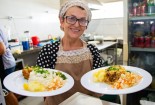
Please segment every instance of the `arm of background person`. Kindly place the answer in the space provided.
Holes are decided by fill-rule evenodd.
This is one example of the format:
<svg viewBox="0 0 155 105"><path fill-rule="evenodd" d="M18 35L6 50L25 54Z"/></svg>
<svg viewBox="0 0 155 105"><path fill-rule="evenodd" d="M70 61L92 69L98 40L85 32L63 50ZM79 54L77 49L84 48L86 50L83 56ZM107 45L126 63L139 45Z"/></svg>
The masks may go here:
<svg viewBox="0 0 155 105"><path fill-rule="evenodd" d="M6 48L3 42L0 42L0 55L3 55L5 53L6 49Z"/></svg>

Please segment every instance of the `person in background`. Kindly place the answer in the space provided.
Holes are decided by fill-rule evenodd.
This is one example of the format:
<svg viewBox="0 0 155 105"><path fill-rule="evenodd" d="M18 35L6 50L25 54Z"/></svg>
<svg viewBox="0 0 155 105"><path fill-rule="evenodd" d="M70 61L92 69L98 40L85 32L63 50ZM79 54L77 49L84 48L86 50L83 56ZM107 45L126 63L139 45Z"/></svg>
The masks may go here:
<svg viewBox="0 0 155 105"><path fill-rule="evenodd" d="M95 95L95 93L89 91L83 88L80 82L81 77L87 72L94 69L104 66L103 61L98 50L94 45L90 44L89 44L80 38L83 34L86 29L87 29L88 25L91 20L92 15L90 10L86 2L79 0L71 0L73 1L68 1L62 5L59 12L60 28L64 31L64 35L60 40L55 42L51 44L47 44L44 46L42 48L37 59L37 66L43 67L44 68L48 68L60 70L69 74L73 77L75 82L73 88L68 91L62 94L56 96L46 97L45 100L45 105L57 105L72 95L77 92L80 92L91 95Z"/></svg>
<svg viewBox="0 0 155 105"><path fill-rule="evenodd" d="M6 96L5 97L6 105L18 105L18 101L14 94L5 88L3 84L3 81L6 76L11 73L14 72L16 64L15 60L9 48L8 42L6 36L6 34L5 36L3 32L0 28L0 56L2 57L1 66L3 62L3 66L5 68L0 70L1 74L1 79L3 90L8 91L8 95Z"/></svg>

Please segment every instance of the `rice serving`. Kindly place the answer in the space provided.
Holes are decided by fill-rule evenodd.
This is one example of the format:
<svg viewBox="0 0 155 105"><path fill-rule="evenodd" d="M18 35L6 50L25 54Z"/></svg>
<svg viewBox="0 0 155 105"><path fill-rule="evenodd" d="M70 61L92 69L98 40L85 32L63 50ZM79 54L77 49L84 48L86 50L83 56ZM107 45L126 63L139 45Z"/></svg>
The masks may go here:
<svg viewBox="0 0 155 105"><path fill-rule="evenodd" d="M62 87L62 85L63 87L66 81L66 79L65 75L60 72L57 72L48 70L40 69L35 69L37 70L32 70L32 72L30 72L30 75L28 79L28 83L24 83L23 87L24 87L25 90L37 92L38 91L49 91L58 89Z"/></svg>

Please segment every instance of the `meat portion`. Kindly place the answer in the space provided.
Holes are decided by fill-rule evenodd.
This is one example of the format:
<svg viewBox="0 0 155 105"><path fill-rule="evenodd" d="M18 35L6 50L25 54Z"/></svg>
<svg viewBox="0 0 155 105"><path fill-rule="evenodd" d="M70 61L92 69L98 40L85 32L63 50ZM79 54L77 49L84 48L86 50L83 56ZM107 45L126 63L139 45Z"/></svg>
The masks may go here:
<svg viewBox="0 0 155 105"><path fill-rule="evenodd" d="M110 66L110 67L106 69L105 75L105 79L104 82L105 82L112 85L114 82L118 81L119 77L120 79L121 74L123 74L127 71L124 70L126 69L119 65L112 65L114 66Z"/></svg>
<svg viewBox="0 0 155 105"><path fill-rule="evenodd" d="M30 67L24 67L26 68L22 69L22 73L25 79L28 79L31 71L32 71L32 68Z"/></svg>
<svg viewBox="0 0 155 105"><path fill-rule="evenodd" d="M107 71L105 77L106 75L106 79L105 82L109 84L113 84L115 82L120 78L121 74L121 72L117 71Z"/></svg>

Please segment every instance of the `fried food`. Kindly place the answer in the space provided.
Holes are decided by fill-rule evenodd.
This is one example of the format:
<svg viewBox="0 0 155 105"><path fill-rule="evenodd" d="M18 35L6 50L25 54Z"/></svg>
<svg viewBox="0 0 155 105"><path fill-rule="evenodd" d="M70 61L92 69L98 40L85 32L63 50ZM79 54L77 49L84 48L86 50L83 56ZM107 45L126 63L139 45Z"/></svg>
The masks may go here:
<svg viewBox="0 0 155 105"><path fill-rule="evenodd" d="M104 71L106 71L105 75L105 79L106 78L104 82L109 83L107 84L112 84L118 80L120 78L121 74L124 74L126 72L124 67L123 67L119 65L114 65L112 66L111 66Z"/></svg>
<svg viewBox="0 0 155 105"><path fill-rule="evenodd" d="M30 74L30 72L34 69L31 67L24 67L24 69L22 69L22 73L25 79L28 79Z"/></svg>

